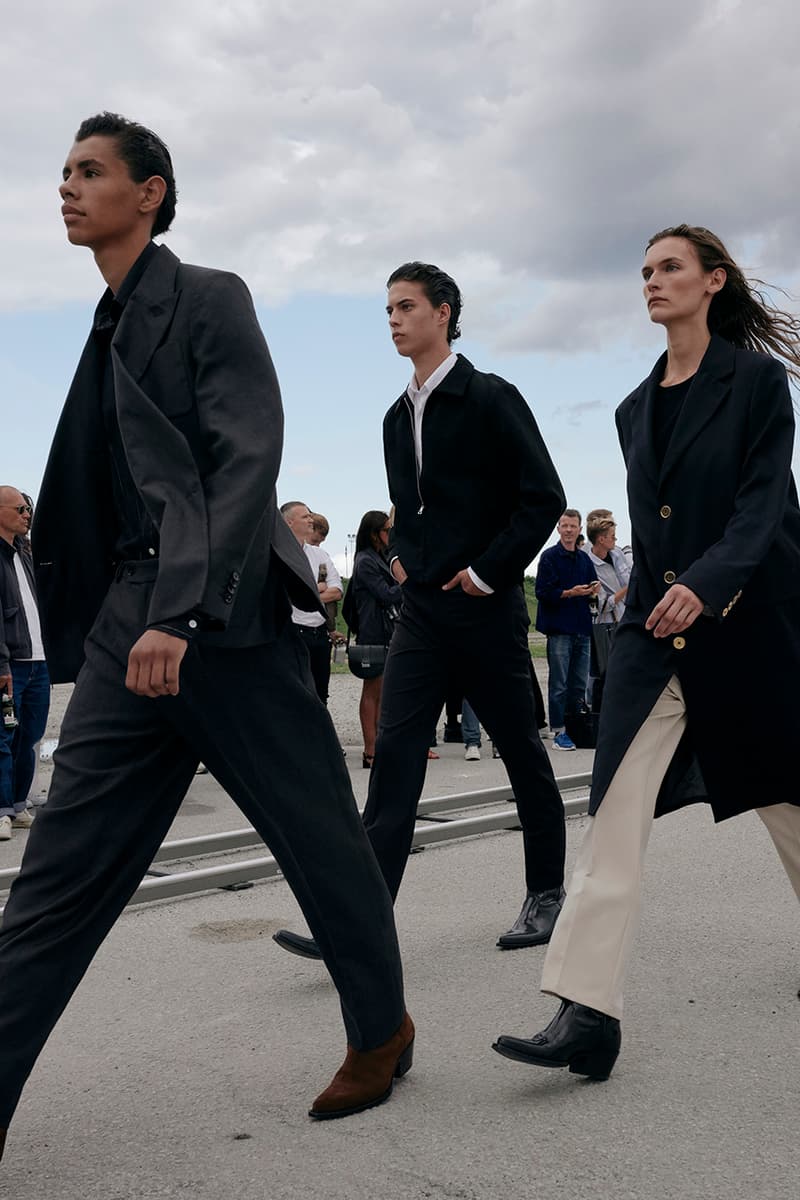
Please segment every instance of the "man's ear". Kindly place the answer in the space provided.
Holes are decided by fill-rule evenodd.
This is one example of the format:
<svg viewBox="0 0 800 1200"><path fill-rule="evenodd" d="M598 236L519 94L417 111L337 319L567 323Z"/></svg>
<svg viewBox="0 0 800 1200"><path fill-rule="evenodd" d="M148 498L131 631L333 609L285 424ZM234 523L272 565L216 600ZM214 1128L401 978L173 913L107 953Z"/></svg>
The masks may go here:
<svg viewBox="0 0 800 1200"><path fill-rule="evenodd" d="M152 213L157 211L163 201L166 194L167 186L162 176L154 175L144 181L140 186L141 192L140 209L141 213Z"/></svg>

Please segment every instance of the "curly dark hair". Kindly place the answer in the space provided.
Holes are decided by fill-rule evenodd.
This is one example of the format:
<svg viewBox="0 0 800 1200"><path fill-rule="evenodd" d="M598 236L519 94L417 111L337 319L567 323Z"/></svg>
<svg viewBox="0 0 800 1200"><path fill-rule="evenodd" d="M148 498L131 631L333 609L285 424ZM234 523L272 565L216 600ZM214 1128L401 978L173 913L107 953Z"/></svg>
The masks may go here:
<svg viewBox="0 0 800 1200"><path fill-rule="evenodd" d="M447 334L448 344L461 336L459 322L462 305L462 298L459 288L453 279L435 265L415 261L403 264L392 273L387 281L387 289L395 283L403 281L420 283L428 300L435 308L446 303L451 308Z"/></svg>
<svg viewBox="0 0 800 1200"><path fill-rule="evenodd" d="M649 239L646 250L665 238L674 237L685 239L694 246L704 273L723 267L727 276L724 287L712 297L708 313L709 332L716 333L737 347L775 355L783 359L790 375L800 384L800 319L770 304L760 289L770 286L758 279L748 280L718 237L706 228L684 224L680 224L660 231Z"/></svg>
<svg viewBox="0 0 800 1200"><path fill-rule="evenodd" d="M152 229L153 237L165 232L170 228L176 212L177 193L171 157L167 146L156 134L142 125L115 113L103 112L86 119L82 122L75 136L75 142L81 142L93 136L105 136L113 139L119 156L126 164L132 180L138 184L155 175L164 179L167 188L164 199L156 213Z"/></svg>

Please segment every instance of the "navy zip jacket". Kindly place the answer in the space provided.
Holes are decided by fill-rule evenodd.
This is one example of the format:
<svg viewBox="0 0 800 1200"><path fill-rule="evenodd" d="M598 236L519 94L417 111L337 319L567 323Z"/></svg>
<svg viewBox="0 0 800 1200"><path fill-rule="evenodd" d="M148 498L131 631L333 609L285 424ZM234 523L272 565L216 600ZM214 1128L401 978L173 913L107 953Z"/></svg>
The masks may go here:
<svg viewBox="0 0 800 1200"><path fill-rule="evenodd" d="M539 561L535 588L538 601L536 629L545 634L590 635L592 622L589 597L584 596L562 598L562 592L580 584L593 583L597 578L596 571L588 556L579 550L572 552L567 551L560 542L543 552Z"/></svg>
<svg viewBox="0 0 800 1200"><path fill-rule="evenodd" d="M386 414L382 430L390 497L396 509L391 548L414 583L441 586L468 565L494 591L519 585L525 570L547 539L565 506L563 489L530 409L518 390L500 377L479 372L462 355L427 401L422 424L422 470L418 473L413 434L413 411L405 391Z"/></svg>

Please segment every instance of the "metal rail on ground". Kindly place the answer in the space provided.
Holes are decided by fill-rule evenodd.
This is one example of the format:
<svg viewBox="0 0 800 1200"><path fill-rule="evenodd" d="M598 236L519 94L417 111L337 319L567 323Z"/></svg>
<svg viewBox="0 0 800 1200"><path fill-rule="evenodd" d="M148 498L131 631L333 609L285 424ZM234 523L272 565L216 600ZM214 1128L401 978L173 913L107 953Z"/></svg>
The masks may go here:
<svg viewBox="0 0 800 1200"><path fill-rule="evenodd" d="M420 801L413 842L414 848L515 827L520 823L516 809L507 805L513 801L513 791L509 785L490 789L432 797ZM144 879L130 901L130 905L171 898L217 888L231 888L280 875L280 870L273 856L261 856L185 871L158 873ZM159 849L153 861L161 863L196 857L228 853L264 843L252 826L243 829L165 842ZM560 778L557 782L561 793L580 791L589 787L591 774L579 774ZM588 809L588 795L566 798L564 804L566 816L583 815ZM494 811L456 818L436 819L438 814L499 804L508 806ZM0 871L0 891L7 890L19 872L18 867ZM437 821L433 824L425 824L426 819Z"/></svg>

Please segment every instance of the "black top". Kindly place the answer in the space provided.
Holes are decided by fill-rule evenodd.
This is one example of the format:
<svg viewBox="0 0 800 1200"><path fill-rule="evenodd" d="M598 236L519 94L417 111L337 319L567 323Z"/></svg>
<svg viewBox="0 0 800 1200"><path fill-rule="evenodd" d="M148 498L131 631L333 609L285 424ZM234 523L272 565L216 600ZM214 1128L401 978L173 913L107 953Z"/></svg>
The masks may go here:
<svg viewBox="0 0 800 1200"><path fill-rule="evenodd" d="M130 269L116 295L107 290L96 308L92 332L97 346L99 375L101 382L100 401L110 460L115 534L113 548L114 559L118 562L154 557L158 552L158 532L149 517L131 476L121 437L117 416L110 346L125 306L157 248L156 243L150 242Z"/></svg>
<svg viewBox="0 0 800 1200"><path fill-rule="evenodd" d="M659 465L663 463L667 448L676 424L679 418L686 397L694 379L694 375L686 380L671 386L658 386L653 421L653 433L655 456Z"/></svg>
<svg viewBox="0 0 800 1200"><path fill-rule="evenodd" d="M460 354L455 365L428 397L422 425L422 468L417 471L412 410L405 392L389 410L384 420L383 436L390 497L396 509L391 552L399 557L412 583L439 587L467 566L494 591L520 585L525 570L549 536L566 504L561 484L530 409L516 388L497 376L479 372Z"/></svg>

